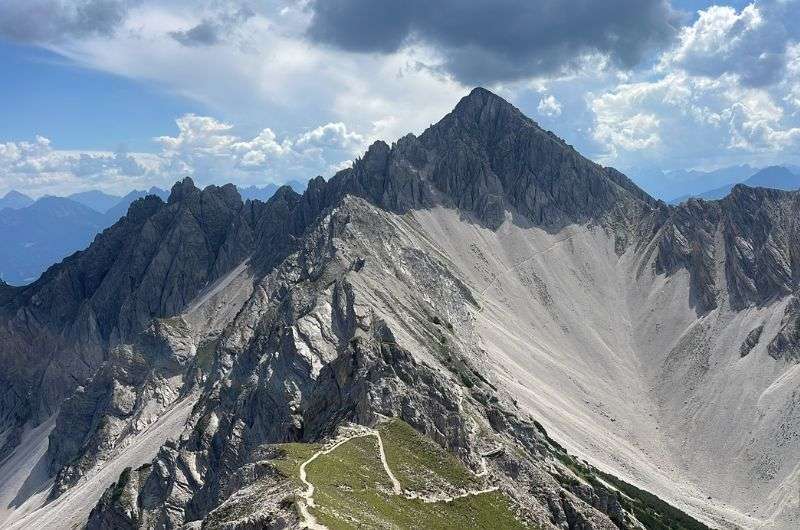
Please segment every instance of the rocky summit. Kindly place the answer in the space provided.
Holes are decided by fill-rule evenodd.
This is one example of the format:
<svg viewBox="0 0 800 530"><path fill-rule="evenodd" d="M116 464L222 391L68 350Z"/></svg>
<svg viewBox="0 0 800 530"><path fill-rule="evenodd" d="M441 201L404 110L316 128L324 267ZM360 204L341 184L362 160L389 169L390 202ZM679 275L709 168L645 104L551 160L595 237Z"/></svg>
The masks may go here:
<svg viewBox="0 0 800 530"><path fill-rule="evenodd" d="M374 144L354 164L326 181L317 176L302 195L284 186L269 201L243 200L233 185L200 189L188 178L174 185L167 201L151 195L134 201L125 217L27 287L0 287L0 528L279 528L416 527L422 520L437 528L796 528L800 523L800 392L800 193L736 186L725 199L669 206L650 197L618 171L595 164L496 95L478 87L424 134Z"/></svg>

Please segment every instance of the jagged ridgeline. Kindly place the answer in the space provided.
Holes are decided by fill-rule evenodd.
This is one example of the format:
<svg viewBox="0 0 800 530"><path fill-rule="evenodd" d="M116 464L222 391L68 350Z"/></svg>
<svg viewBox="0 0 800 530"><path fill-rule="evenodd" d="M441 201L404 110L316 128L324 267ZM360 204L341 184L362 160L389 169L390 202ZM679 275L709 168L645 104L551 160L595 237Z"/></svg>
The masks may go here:
<svg viewBox="0 0 800 530"><path fill-rule="evenodd" d="M284 186L269 201L242 201L233 185L198 189L188 177L174 186L166 203L153 195L135 201L124 218L27 287L0 287L0 527L21 528L88 526L92 528L618 528L795 527L800 521L796 484L800 451L797 361L800 357L798 193L736 186L726 199L671 207L651 198L618 171L595 164L493 93L477 88L424 134L372 145L362 158L327 181L317 176L302 195Z"/></svg>

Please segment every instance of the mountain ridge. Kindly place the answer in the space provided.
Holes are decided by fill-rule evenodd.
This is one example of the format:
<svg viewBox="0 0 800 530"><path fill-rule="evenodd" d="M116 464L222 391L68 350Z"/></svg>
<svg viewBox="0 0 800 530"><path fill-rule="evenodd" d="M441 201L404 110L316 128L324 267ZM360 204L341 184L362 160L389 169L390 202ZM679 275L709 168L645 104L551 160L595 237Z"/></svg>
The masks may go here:
<svg viewBox="0 0 800 530"><path fill-rule="evenodd" d="M685 201L690 198L697 198L707 200L714 200L721 199L728 195L737 184L743 184L750 187L759 187L786 190L789 191L800 188L800 177L784 166L769 166L757 171L741 182L731 184L693 195L687 195L676 198L670 203L677 204Z"/></svg>
<svg viewBox="0 0 800 530"><path fill-rule="evenodd" d="M35 201L26 195L15 190L9 190L0 200L0 210L6 208L17 209L31 205Z"/></svg>
<svg viewBox="0 0 800 530"><path fill-rule="evenodd" d="M477 88L444 118L417 137L408 135L391 146L377 141L352 165L327 181L317 176L302 195L284 185L267 202L242 200L234 185L198 187L188 177L174 185L166 202L152 195L133 201L125 217L97 237L93 243L24 288L2 286L0 340L4 368L0 414L6 434L0 458L24 440L27 425L55 420L47 455L55 481L50 502L68 502L73 488L138 434L150 415L166 419L175 400L191 409L181 412L188 427L182 438L161 444L117 483L127 494L107 497L89 519L133 528L147 520L170 526L203 519L256 475L257 446L285 441L315 441L333 434L345 421L372 424L381 416L398 416L474 467L477 463L482 431L528 456L519 460L511 450L493 466L508 492L530 515L556 526L606 528L630 518L601 488L560 481L565 466L549 460L558 450L517 403L506 375L539 357L511 359L506 352L551 341L553 351L578 352L588 343L598 357L611 344L626 352L632 343L677 341L690 328L695 334L714 311L770 312L763 323L773 359L791 363L800 342L793 330L798 308L785 302L798 287L797 227L786 221L799 211L798 194L737 187L728 201L692 201L675 208L651 198L622 174L589 161L494 94ZM602 307L632 285L622 306L679 307L674 336L662 338L643 310L627 315L641 324L612 334L612 314L587 317L588 302L575 294L593 287L599 290L594 303ZM513 342L498 332L503 322L535 318L529 340ZM679 342L663 362L682 368L694 358L674 355L689 347ZM753 362L768 346L758 339L744 362ZM684 505L709 520L730 515ZM515 477L536 493L531 496L506 483ZM652 327L654 335L627 339L625 333ZM570 427L547 417L561 435ZM517 312L515 297L530 296ZM578 356L565 358L576 366L587 361ZM535 414L547 414L528 400ZM561 267L546 267L545 256Z"/></svg>

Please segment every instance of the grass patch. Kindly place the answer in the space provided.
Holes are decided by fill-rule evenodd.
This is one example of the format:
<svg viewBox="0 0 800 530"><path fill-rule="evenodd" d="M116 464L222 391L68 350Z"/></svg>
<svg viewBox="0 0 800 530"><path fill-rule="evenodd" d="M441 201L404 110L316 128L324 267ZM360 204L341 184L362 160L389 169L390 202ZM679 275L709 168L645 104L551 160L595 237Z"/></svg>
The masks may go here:
<svg viewBox="0 0 800 530"><path fill-rule="evenodd" d="M606 490L610 489L599 480L601 479L623 493L618 496L621 505L628 513L632 514L649 530L709 530L709 527L677 508L664 501L655 495L632 485L614 476L579 462L564 451L556 453L557 458L578 476L596 489Z"/></svg>
<svg viewBox="0 0 800 530"><path fill-rule="evenodd" d="M400 420L393 420L379 427L387 459L390 467L404 488L417 491L424 491L435 487L478 488L483 485L461 462L430 439L421 435L406 423Z"/></svg>
<svg viewBox="0 0 800 530"><path fill-rule="evenodd" d="M653 494L638 488L612 475L596 470L598 475L625 494L620 501L626 510L633 514L646 528L654 530L710 530L707 526L679 509L669 504Z"/></svg>
<svg viewBox="0 0 800 530"><path fill-rule="evenodd" d="M280 473L294 481L298 486L302 484L299 479L299 469L301 464L309 458L322 447L321 444L301 443L286 443L284 444L276 444L275 446L280 452L280 456L270 462Z"/></svg>
<svg viewBox="0 0 800 530"><path fill-rule="evenodd" d="M528 527L515 516L515 506L509 497L499 491L470 496L450 502L427 503L393 494L391 483L380 460L377 437L364 435L346 442L327 455L321 455L306 467L308 479L315 487L314 501L317 507L310 509L318 521L333 530L355 528L389 528L414 529L422 527L440 530L471 529L519 529ZM402 421L394 420L379 428L390 467L404 488L420 492L433 491L457 492L463 489L480 489L484 485L452 455ZM299 477L299 467L323 446L319 444L288 443L273 446L278 450L278 456L269 462L282 474L291 478L298 488L302 487Z"/></svg>
<svg viewBox="0 0 800 530"><path fill-rule="evenodd" d="M456 500L450 503L425 503L420 500L412 500L391 493L391 484L380 462L376 438L372 437L361 437L344 444L328 455L321 456L307 467L309 480L316 486L315 500L318 508L312 510L321 523L334 530L357 527L362 528L426 528L452 530L465 528L488 529L510 529L527 528L524 524L516 518L510 500L500 492L487 493ZM412 470L414 476L423 475L418 471ZM382 435L386 446L388 435ZM403 478L398 476L404 487ZM414 466L403 464L407 468ZM470 473L464 468L463 473Z"/></svg>

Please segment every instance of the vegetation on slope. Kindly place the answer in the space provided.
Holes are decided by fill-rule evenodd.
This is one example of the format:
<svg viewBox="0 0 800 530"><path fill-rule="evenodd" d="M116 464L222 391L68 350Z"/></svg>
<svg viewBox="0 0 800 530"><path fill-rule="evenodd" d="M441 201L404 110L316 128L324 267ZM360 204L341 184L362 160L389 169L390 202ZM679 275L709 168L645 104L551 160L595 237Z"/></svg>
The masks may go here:
<svg viewBox="0 0 800 530"><path fill-rule="evenodd" d="M348 528L419 528L424 521L424 527L437 529L490 528L518 529L528 527L514 515L514 506L509 498L498 490L446 501L430 502L393 493L391 482L381 463L377 437L363 436L349 440L328 454L321 455L307 466L308 479L315 487L314 497L315 507L310 510L320 523L333 530ZM424 494L455 495L466 490L479 489L485 485L451 455L401 421L395 420L379 428L389 465L405 490ZM305 444L285 444L281 446L283 455L272 463L289 477L298 477L300 465L314 454L319 447Z"/></svg>
<svg viewBox="0 0 800 530"><path fill-rule="evenodd" d="M621 505L627 512L631 514L649 530L710 530L706 525L651 493L640 489L614 476L599 470L570 456L565 449L548 435L542 425L536 422L536 427L546 438L553 447L556 457L578 477L591 485L597 490L608 490L610 486L617 490ZM564 482L570 482L567 477Z"/></svg>

